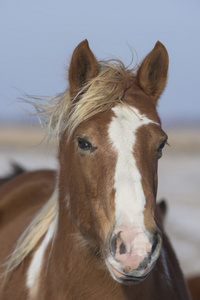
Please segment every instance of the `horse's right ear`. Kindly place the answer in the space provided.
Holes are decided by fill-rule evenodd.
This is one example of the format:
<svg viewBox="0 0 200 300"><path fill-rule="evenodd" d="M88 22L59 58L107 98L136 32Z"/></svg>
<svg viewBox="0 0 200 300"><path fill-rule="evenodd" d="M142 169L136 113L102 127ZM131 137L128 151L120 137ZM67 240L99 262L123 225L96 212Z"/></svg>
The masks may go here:
<svg viewBox="0 0 200 300"><path fill-rule="evenodd" d="M76 95L83 85L97 75L99 71L97 59L96 58L92 52L89 47L88 41L84 40L76 47L73 53L69 69L69 81L70 87L69 85L70 94L72 98Z"/></svg>

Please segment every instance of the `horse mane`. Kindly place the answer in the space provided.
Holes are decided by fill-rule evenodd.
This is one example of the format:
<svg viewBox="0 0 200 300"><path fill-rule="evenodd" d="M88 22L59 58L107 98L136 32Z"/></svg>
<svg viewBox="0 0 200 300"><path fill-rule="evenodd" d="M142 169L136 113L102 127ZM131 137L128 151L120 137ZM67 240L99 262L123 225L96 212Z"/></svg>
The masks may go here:
<svg viewBox="0 0 200 300"><path fill-rule="evenodd" d="M69 89L53 98L47 97L40 98L31 96L25 101L36 108L36 115L40 118L42 125L46 127L49 135L59 138L66 129L68 132L68 137L70 137L79 124L98 113L106 111L110 109L117 104L123 104L123 99L125 92L130 86L133 80L135 67L129 69L118 59L99 62L99 74L85 85L81 89L71 101ZM8 260L5 264L7 267L4 276L17 267L27 257L47 231L51 223L58 218L58 192L56 189L52 196L38 213L18 240L16 247Z"/></svg>
<svg viewBox="0 0 200 300"><path fill-rule="evenodd" d="M2 276L5 276L11 271L18 267L19 265L28 255L34 248L47 231L49 227L53 220L55 220L55 226L57 225L58 207L58 193L56 188L51 197L47 202L41 209L33 219L29 225L26 229L22 234L18 240L15 248L13 252L10 256L8 260L3 266L6 266L6 269Z"/></svg>

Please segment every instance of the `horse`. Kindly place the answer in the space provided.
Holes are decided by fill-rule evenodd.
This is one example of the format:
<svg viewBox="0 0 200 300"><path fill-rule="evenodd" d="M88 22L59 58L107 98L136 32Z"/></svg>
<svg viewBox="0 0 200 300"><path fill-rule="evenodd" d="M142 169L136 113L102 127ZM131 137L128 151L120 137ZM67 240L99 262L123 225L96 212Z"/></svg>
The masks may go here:
<svg viewBox="0 0 200 300"><path fill-rule="evenodd" d="M11 174L7 175L6 177L0 178L0 186L4 184L8 181L15 177L16 176L26 171L25 170L24 168L23 168L19 165L14 162L12 163L11 164L12 170Z"/></svg>
<svg viewBox="0 0 200 300"><path fill-rule="evenodd" d="M165 47L159 40L138 67L126 67L119 59L98 61L89 46L88 41L84 40L74 50L69 67L68 74L69 86L65 92L41 102L36 102L37 112L43 119L46 125L58 139L58 171L46 170L34 171L21 174L3 185L0 191L0 244L1 278L0 299L16 299L43 300L47 299L72 300L124 299L185 300L190 298L184 278L174 251L163 228L162 215L156 202L157 184L157 164L167 140L167 134L163 131L157 111L158 100L167 83L169 57Z"/></svg>

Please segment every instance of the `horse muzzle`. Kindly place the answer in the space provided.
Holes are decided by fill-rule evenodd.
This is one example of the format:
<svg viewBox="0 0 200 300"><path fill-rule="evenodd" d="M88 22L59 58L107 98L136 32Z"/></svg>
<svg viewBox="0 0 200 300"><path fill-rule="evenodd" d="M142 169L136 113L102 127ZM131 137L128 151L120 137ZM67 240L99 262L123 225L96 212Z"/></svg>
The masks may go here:
<svg viewBox="0 0 200 300"><path fill-rule="evenodd" d="M127 284L138 283L144 280L148 276L150 272L154 267L161 250L162 244L162 240L160 231L158 230L153 234L147 234L142 231L139 231L134 228L124 228L120 227L115 230L105 248L106 262L107 267L113 278L118 282Z"/></svg>

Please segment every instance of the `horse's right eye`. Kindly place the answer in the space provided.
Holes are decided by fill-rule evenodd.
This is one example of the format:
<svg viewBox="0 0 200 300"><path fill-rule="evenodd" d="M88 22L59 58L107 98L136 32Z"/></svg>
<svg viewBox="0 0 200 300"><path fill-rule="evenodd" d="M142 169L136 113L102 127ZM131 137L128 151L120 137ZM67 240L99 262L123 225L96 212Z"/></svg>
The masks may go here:
<svg viewBox="0 0 200 300"><path fill-rule="evenodd" d="M91 143L81 138L78 138L78 145L79 149L84 150L85 151L93 149L92 148L92 147Z"/></svg>

